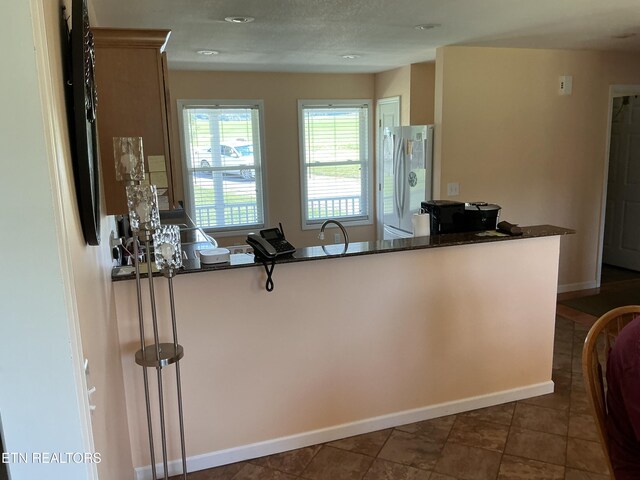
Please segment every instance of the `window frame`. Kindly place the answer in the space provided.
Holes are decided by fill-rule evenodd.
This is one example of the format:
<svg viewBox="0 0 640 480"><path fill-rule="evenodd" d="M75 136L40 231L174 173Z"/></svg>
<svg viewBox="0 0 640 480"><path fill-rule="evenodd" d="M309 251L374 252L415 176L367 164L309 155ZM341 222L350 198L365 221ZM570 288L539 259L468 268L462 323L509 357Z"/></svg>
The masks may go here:
<svg viewBox="0 0 640 480"><path fill-rule="evenodd" d="M177 104L182 162L183 190L184 208L191 216L194 212L194 194L189 165L191 160L185 139L184 108L201 108L224 107L235 108L241 107L250 108L257 108L258 114L260 165L256 169L256 182L260 181L259 197L256 201L258 208L262 205L262 222L244 226L237 226L217 228L213 227L202 227L207 233L211 233L218 237L239 236L262 229L269 224L268 215L268 198L266 193L267 185L264 116L264 101L260 99L177 99Z"/></svg>
<svg viewBox="0 0 640 480"><path fill-rule="evenodd" d="M373 210L374 200L373 131L373 99L299 99L297 103L298 117L299 164L300 172L300 192L301 222L302 230L317 230L321 228L322 223L330 217L317 220L311 220L307 219L308 192L307 188L305 147L304 110L309 107L327 108L332 107L367 107L367 124L366 128L367 136L367 153L366 164L367 178L363 185L363 196L366 196L366 202L367 212L365 217L351 218L335 218L346 226L373 225L375 212Z"/></svg>

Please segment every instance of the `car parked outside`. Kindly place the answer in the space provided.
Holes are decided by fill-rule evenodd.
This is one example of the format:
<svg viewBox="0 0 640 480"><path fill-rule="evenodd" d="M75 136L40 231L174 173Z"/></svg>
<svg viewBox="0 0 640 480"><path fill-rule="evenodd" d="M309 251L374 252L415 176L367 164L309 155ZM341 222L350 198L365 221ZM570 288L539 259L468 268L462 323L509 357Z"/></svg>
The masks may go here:
<svg viewBox="0 0 640 480"><path fill-rule="evenodd" d="M224 167L238 167L238 170L228 170L223 173L226 175L230 175L242 177L244 179L251 180L255 178L255 166L253 152L253 144L250 142L239 140L230 142L221 142L220 147L221 165ZM205 151L195 152L195 164L203 168L208 168L213 165L211 152L211 148L207 148Z"/></svg>

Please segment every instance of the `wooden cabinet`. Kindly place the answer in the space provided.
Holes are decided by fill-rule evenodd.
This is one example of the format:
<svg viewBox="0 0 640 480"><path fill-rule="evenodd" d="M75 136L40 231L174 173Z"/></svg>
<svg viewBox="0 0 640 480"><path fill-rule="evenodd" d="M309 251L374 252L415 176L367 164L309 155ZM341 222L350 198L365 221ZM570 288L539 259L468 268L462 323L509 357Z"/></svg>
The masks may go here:
<svg viewBox="0 0 640 480"><path fill-rule="evenodd" d="M152 157L152 174L147 176L158 188L161 208L173 205L172 170L172 158L169 137L169 102L165 47L171 30L154 30L93 28L95 47L95 72L98 101L97 115L100 159L107 214L127 214L126 198L124 186L115 180L115 170L113 156L113 137L142 137L145 161L145 171L149 172L149 157Z"/></svg>

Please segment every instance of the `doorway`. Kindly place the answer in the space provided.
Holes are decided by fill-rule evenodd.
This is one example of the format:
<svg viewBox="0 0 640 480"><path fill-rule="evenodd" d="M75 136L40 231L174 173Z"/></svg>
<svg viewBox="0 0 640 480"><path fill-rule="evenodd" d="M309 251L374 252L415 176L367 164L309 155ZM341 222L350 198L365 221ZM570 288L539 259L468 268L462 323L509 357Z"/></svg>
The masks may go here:
<svg viewBox="0 0 640 480"><path fill-rule="evenodd" d="M608 153L606 164L603 210L603 224L601 228L601 258L598 266L597 287L601 285L603 265L610 266L640 273L640 86L612 86L610 93Z"/></svg>
<svg viewBox="0 0 640 480"><path fill-rule="evenodd" d="M376 111L377 124L376 133L376 190L377 194L376 209L377 228L376 230L378 239L383 239L384 215L384 196L382 190L383 166L382 156L384 152L383 145L385 128L400 126L400 96L395 96L377 100Z"/></svg>

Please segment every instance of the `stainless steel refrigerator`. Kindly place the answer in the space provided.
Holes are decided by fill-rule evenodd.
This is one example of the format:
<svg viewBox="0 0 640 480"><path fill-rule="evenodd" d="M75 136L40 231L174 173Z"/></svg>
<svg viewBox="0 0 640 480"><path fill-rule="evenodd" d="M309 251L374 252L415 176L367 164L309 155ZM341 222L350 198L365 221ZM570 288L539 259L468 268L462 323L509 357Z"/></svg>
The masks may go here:
<svg viewBox="0 0 640 480"><path fill-rule="evenodd" d="M433 131L433 125L415 126L396 127L385 129L382 148L383 174L382 182L383 208L383 239L405 238L413 236L412 218L413 214L418 212L423 201L432 199Z"/></svg>

